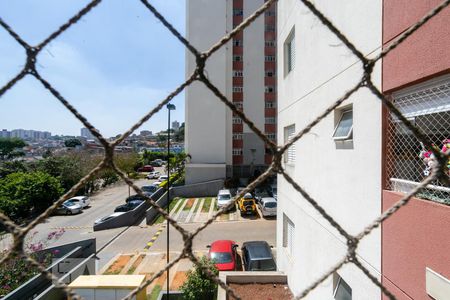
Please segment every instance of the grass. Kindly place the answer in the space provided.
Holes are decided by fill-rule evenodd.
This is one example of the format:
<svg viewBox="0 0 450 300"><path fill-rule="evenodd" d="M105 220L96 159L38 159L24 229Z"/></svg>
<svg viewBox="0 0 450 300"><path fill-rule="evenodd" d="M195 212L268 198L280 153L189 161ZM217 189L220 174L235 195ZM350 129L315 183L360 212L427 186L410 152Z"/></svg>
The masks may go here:
<svg viewBox="0 0 450 300"><path fill-rule="evenodd" d="M201 211L204 212L209 212L210 207L212 199L213 198L209 197L205 199L203 206Z"/></svg>
<svg viewBox="0 0 450 300"><path fill-rule="evenodd" d="M161 285L155 285L153 289L152 290L151 294L148 294L147 296L147 300L156 300L158 297L160 293L162 288Z"/></svg>
<svg viewBox="0 0 450 300"><path fill-rule="evenodd" d="M178 202L179 201L184 199L180 198L177 197L171 200L169 207L169 211L171 211L175 206ZM155 221L154 220L153 224L158 224L162 223L165 220L163 216L161 215L159 215ZM177 209L178 210L180 209L180 205Z"/></svg>
<svg viewBox="0 0 450 300"><path fill-rule="evenodd" d="M183 211L189 211L192 207L195 201L195 199L193 198L185 200L187 201L186 205L183 207Z"/></svg>

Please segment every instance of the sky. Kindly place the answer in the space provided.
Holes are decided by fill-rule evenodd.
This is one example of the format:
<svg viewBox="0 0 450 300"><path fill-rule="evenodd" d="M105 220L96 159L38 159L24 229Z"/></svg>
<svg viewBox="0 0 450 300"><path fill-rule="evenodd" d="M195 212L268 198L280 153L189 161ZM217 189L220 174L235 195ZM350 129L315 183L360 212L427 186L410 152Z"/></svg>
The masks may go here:
<svg viewBox="0 0 450 300"><path fill-rule="evenodd" d="M155 106L185 80L185 54L184 47L153 15L139 0L103 0L100 4L41 51L38 57L37 68L41 75L49 82L106 137L114 136L125 131ZM83 124L76 118L32 76L27 76L0 98L0 129L12 130L17 128L49 131L54 135L79 135ZM13 1L0 1L0 17L29 44L37 45L89 2L80 0L15 0ZM19 72L25 63L25 50L0 26L0 88ZM151 2L174 27L184 35L185 29L185 0L152 0ZM135 133L144 130L160 131L167 128L167 110L163 109L138 129ZM171 101L177 108L171 112L171 120L184 121L184 92Z"/></svg>

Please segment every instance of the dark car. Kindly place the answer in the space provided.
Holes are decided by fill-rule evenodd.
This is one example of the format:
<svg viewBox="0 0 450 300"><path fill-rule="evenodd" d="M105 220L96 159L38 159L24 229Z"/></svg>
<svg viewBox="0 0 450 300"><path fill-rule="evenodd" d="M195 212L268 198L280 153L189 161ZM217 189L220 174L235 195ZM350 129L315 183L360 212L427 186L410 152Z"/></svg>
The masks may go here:
<svg viewBox="0 0 450 300"><path fill-rule="evenodd" d="M144 201L147 199L142 196L138 194L133 194L135 195L132 195L126 198L125 202L127 203L134 200L139 200ZM153 193L144 192L143 194L148 197L152 197L151 196Z"/></svg>
<svg viewBox="0 0 450 300"><path fill-rule="evenodd" d="M271 248L267 242L263 241L251 241L243 243L242 248L242 254L244 266L246 271L276 271L276 264L272 254Z"/></svg>
<svg viewBox="0 0 450 300"><path fill-rule="evenodd" d="M143 203L143 200L132 200L123 205L117 206L114 211L115 212L126 212L134 209L142 203Z"/></svg>
<svg viewBox="0 0 450 300"><path fill-rule="evenodd" d="M153 193L159 188L153 185L145 185L141 187L142 191L148 193Z"/></svg>

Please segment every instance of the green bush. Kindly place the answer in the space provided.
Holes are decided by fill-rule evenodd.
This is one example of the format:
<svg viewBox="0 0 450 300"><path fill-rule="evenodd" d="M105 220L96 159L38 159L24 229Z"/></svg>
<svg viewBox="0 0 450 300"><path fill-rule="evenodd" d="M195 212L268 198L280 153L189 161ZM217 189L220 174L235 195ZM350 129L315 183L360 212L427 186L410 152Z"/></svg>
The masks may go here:
<svg viewBox="0 0 450 300"><path fill-rule="evenodd" d="M196 265L193 270L189 271L187 275L187 279L180 289L183 293L183 298L187 300L206 300L213 299L214 295L217 290L217 284L209 278L205 272L198 266ZM209 270L216 276L218 275L218 271L213 262L210 261L207 257L203 256L200 260L200 265Z"/></svg>
<svg viewBox="0 0 450 300"><path fill-rule="evenodd" d="M0 180L0 210L16 221L29 216L31 212L38 213L43 211L62 195L63 190L58 180L47 173L40 172L24 173L20 172L18 173L13 173Z"/></svg>

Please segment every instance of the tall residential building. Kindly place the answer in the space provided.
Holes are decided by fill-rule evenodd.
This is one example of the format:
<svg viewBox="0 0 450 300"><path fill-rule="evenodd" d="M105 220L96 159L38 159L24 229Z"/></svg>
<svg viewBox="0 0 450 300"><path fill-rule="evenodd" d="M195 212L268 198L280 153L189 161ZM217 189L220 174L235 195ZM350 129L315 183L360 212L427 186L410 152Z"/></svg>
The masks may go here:
<svg viewBox="0 0 450 300"><path fill-rule="evenodd" d="M201 83L195 82L186 89L186 109L185 113L186 127L186 152L192 156L191 161L186 167L186 182L191 183L234 176L239 177L252 176L257 170L266 168L271 161L271 156L263 141L209 90ZM205 68L209 79L233 104L250 118L261 131L265 132L270 139L276 141L277 108L276 87L277 74L276 63L276 7L274 4L266 13L255 20L252 24L213 54L208 60ZM199 51L206 51L245 19L264 4L265 0L237 0L215 1L193 0L187 2L187 38ZM187 58L186 77L190 75L196 67L195 57L187 50Z"/></svg>
<svg viewBox="0 0 450 300"><path fill-rule="evenodd" d="M178 131L180 127L180 123L177 121L173 121L171 125L171 127L174 131Z"/></svg>
<svg viewBox="0 0 450 300"><path fill-rule="evenodd" d="M288 149L283 160L285 171L348 233L355 236L415 188L428 176L433 158L429 151L395 115L383 107L380 100L364 87L353 94ZM398 299L448 299L450 288L450 234L450 189L442 180L435 180L360 241L356 252L359 262ZM362 79L363 66L347 47L298 0L278 1L278 59L280 75L278 87L279 144L284 144ZM371 75L372 81L399 110L440 151L450 153L450 58L447 53L450 46L450 7L447 7L376 64ZM287 274L290 288L296 296L345 257L347 250L347 241L316 209L280 175L278 181L277 262L279 270ZM313 3L366 57L374 57L441 2L416 0L406 1L371 0L330 1L319 0ZM349 261L309 293L305 299L390 299L354 264Z"/></svg>
<svg viewBox="0 0 450 300"><path fill-rule="evenodd" d="M95 138L89 130L90 129L85 128L81 128L80 132L80 136L90 140L95 139Z"/></svg>

